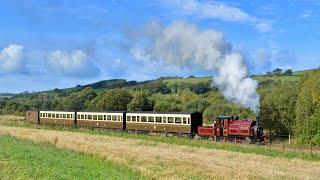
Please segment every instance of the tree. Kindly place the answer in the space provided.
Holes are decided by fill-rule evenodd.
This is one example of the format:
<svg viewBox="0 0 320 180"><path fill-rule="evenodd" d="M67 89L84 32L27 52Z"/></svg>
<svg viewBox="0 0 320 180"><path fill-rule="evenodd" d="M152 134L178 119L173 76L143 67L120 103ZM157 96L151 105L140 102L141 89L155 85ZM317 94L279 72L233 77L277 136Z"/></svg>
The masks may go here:
<svg viewBox="0 0 320 180"><path fill-rule="evenodd" d="M291 71L293 70L290 69L286 70L283 74L283 75L290 76L294 73Z"/></svg>
<svg viewBox="0 0 320 180"><path fill-rule="evenodd" d="M296 107L296 112L295 135L299 138L300 142L304 143L308 141L314 141L320 137L319 131L320 127L319 116L320 118L320 70L315 70L305 75L301 80L301 88L299 93L297 102Z"/></svg>
<svg viewBox="0 0 320 180"><path fill-rule="evenodd" d="M186 103L198 98L198 95L193 92L192 92L189 90L183 90L180 94L181 101L182 103Z"/></svg>
<svg viewBox="0 0 320 180"><path fill-rule="evenodd" d="M282 69L278 68L277 67L274 71L273 69L273 74L278 76L282 75Z"/></svg>
<svg viewBox="0 0 320 180"><path fill-rule="evenodd" d="M296 84L287 82L285 83L281 83L277 86L270 88L260 92L261 96L260 103L260 119L263 127L270 130L276 134L282 135L284 134L288 134L293 132L293 127L295 116L295 106L297 98L297 91Z"/></svg>
<svg viewBox="0 0 320 180"><path fill-rule="evenodd" d="M268 76L272 76L273 74L273 73L269 71L265 74Z"/></svg>
<svg viewBox="0 0 320 180"><path fill-rule="evenodd" d="M210 104L207 100L201 99L196 99L186 104L185 105L183 111L186 112L192 113L194 112L198 112L203 113L204 111Z"/></svg>
<svg viewBox="0 0 320 180"><path fill-rule="evenodd" d="M62 100L58 107L60 108L58 109L69 110L83 110L87 108L89 102L97 96L97 95L94 90L90 87L88 87L79 92L75 92L68 96L62 99Z"/></svg>
<svg viewBox="0 0 320 180"><path fill-rule="evenodd" d="M104 92L104 93L98 101L96 107L100 110L106 110L121 111L125 111L127 110L127 106L130 102L132 100L132 96L127 90L121 89L113 89L115 90L111 90Z"/></svg>
<svg viewBox="0 0 320 180"><path fill-rule="evenodd" d="M157 102L154 107L154 111L161 112L179 112L181 111L181 107L178 104L166 101L159 101L161 102Z"/></svg>
<svg viewBox="0 0 320 180"><path fill-rule="evenodd" d="M128 105L128 110L131 111L152 111L153 109L153 101L149 100L150 94L145 91L142 92L137 92L134 96L132 100Z"/></svg>

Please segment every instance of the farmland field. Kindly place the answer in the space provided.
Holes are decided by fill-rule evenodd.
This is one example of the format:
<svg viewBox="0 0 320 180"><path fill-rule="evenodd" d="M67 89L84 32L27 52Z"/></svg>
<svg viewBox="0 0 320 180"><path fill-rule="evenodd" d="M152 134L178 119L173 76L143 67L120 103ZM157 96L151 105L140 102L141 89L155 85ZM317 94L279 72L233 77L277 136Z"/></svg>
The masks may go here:
<svg viewBox="0 0 320 180"><path fill-rule="evenodd" d="M125 138L111 136L93 135L85 133L23 128L0 126L0 134L12 136L16 138L29 140L48 144L52 144L58 148L68 149L74 151L86 154L96 155L107 161L120 166L125 169L129 169L134 172L148 178L162 178L167 179L171 178L188 179L235 178L240 177L243 179L263 178L268 179L314 179L320 176L320 165L319 161L306 161L301 159L274 157L249 153L234 152L222 150L199 147L193 147L181 145L147 141L139 139Z"/></svg>

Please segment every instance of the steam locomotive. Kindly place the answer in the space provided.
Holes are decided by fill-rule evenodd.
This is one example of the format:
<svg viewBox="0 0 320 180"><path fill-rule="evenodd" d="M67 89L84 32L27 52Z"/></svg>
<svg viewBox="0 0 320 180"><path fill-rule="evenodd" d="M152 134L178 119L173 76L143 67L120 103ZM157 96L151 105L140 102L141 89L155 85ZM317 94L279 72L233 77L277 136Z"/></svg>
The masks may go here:
<svg viewBox="0 0 320 180"><path fill-rule="evenodd" d="M263 133L263 129L259 122L259 117L256 118L256 121L250 119L246 119L240 120L235 116L218 116L217 118L212 125L213 126L199 126L197 135L201 137L209 138L209 137L213 138L218 141L221 140L233 140L237 142L255 143L259 143L264 141Z"/></svg>
<svg viewBox="0 0 320 180"><path fill-rule="evenodd" d="M26 121L31 123L51 125L55 125L72 126L97 128L112 129L125 131L144 132L154 132L167 133L191 136L210 137L216 140L229 140L234 138L237 142L240 141L250 143L260 142L263 141L263 130L259 123L259 119L255 121L247 119L245 120L240 120L231 116L219 116L214 122L213 126L203 126L202 114L197 112L193 113L184 113L176 112L172 113L164 112L120 112L110 111L98 112L76 111L58 111L36 110L30 110L26 112Z"/></svg>

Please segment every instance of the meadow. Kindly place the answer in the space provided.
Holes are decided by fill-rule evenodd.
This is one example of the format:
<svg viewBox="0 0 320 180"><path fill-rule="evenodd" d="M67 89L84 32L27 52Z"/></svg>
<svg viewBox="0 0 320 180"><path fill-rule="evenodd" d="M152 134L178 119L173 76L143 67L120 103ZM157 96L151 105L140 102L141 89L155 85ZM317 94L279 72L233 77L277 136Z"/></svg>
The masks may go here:
<svg viewBox="0 0 320 180"><path fill-rule="evenodd" d="M73 162L76 164L80 157L68 154L62 155L66 152L74 152L83 158L90 157L96 157L101 160L111 163L123 170L139 174L148 179L198 179L231 178L241 177L245 179L261 178L266 179L314 179L320 176L320 163L318 160L314 161L308 161L297 158L287 158L250 153L234 152L234 151L186 145L149 141L142 139L127 138L104 135L97 135L79 132L74 132L16 127L0 126L0 133L2 138L1 143L8 143L8 136L24 140L25 141L17 140L15 147L9 144L11 149L4 149L5 153L12 152L9 157L15 161L22 161L15 164L24 167L29 165L23 159L23 155L33 154L31 158L35 155L39 156L35 163L29 167L36 171L38 165L41 167L46 166L43 171L40 167L39 174L47 174L46 169L58 168L57 172L62 176L66 173L71 178L74 171L66 172L69 169L73 169L73 165L64 166L64 170L59 170L60 163ZM54 153L58 149L62 149L53 154L47 157L47 151L42 149L33 149L34 141L37 146L46 146L46 148L53 148ZM90 161L90 167L101 167L100 161ZM88 168L89 174L91 169L95 169L92 173L96 173L96 177L101 175L98 168ZM50 177L55 177L56 173L51 171ZM13 168L19 173L21 169ZM53 160L57 158L62 161Z"/></svg>

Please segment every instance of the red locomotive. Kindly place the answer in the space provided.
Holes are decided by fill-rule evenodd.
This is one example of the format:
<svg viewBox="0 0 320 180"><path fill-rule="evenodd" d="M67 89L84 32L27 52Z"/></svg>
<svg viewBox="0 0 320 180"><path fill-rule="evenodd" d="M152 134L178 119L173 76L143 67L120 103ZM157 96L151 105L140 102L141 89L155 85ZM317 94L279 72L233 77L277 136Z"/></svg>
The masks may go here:
<svg viewBox="0 0 320 180"><path fill-rule="evenodd" d="M240 120L237 117L233 116L219 116L214 122L212 126L199 126L198 129L198 133L197 135L201 137L209 137L213 138L218 141L223 140L233 140L237 142L257 143L265 141L264 140L263 133L263 129L260 125L258 116L256 121L250 119L246 119Z"/></svg>

